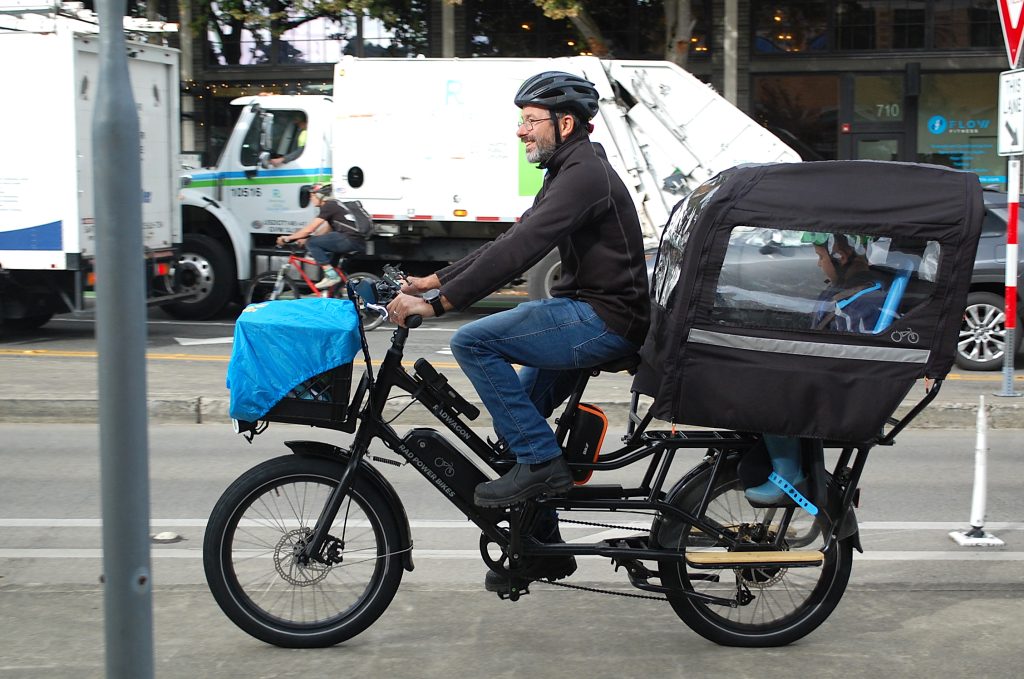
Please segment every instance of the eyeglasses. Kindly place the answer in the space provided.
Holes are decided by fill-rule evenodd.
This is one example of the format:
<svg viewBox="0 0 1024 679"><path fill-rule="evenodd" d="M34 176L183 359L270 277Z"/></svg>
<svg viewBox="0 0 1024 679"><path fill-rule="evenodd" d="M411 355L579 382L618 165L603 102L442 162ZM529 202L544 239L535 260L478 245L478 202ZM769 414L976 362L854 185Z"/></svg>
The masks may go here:
<svg viewBox="0 0 1024 679"><path fill-rule="evenodd" d="M520 118L518 125L519 128L526 127L527 131L532 131L537 124L551 120L550 118L536 119L524 119Z"/></svg>

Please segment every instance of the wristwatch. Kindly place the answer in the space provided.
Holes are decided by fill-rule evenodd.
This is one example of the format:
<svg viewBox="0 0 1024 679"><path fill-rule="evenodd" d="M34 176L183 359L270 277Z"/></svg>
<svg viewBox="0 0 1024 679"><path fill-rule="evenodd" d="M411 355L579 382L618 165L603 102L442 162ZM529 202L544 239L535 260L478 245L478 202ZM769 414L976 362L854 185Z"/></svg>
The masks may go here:
<svg viewBox="0 0 1024 679"><path fill-rule="evenodd" d="M445 309L441 300L441 294L439 289L435 288L423 293L422 298L423 300L429 302L433 309L435 317L440 317L445 313Z"/></svg>

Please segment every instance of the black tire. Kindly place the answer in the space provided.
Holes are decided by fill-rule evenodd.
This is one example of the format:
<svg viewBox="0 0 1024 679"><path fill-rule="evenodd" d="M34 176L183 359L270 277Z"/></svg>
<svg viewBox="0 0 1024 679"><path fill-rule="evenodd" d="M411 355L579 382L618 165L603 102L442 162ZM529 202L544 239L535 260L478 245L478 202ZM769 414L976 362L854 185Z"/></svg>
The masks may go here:
<svg viewBox="0 0 1024 679"><path fill-rule="evenodd" d="M211 593L226 615L245 632L267 643L289 648L325 647L345 641L369 627L387 609L401 582L400 534L393 507L373 484L358 474L329 534L341 543L340 562L332 565L316 562L303 566L293 558L293 552L311 531L324 504L342 474L344 463L332 460L288 455L261 463L241 476L226 490L211 513L204 540L204 566Z"/></svg>
<svg viewBox="0 0 1024 679"><path fill-rule="evenodd" d="M16 333L22 333L36 330L42 327L52 319L53 313L46 312L15 319L3 319L1 323L4 330L10 331Z"/></svg>
<svg viewBox="0 0 1024 679"><path fill-rule="evenodd" d="M175 265L174 278L177 292L195 292L195 298L171 303L162 307L175 318L190 320L204 320L219 314L233 298L237 290L236 269L232 254L217 239L197 234L189 234L184 239L181 256Z"/></svg>
<svg viewBox="0 0 1024 679"><path fill-rule="evenodd" d="M665 586L734 600L742 587L753 595L749 602L733 607L704 601L681 594L669 594L668 598L674 610L687 626L710 641L726 646L769 647L786 645L807 635L828 618L844 594L852 567L852 538L837 543L826 555L821 567L693 569L684 563L663 561L658 565ZM755 541L757 526L768 527L760 539L768 540L774 537L770 528L781 510L792 516L783 549L790 549L800 543L800 549L821 549L823 542L821 532L810 527L812 518L802 510L755 509L744 498L735 465L738 455L726 461L713 489L706 516L727 527L748 526ZM690 529L689 524L662 520L652 533L662 546L680 550L721 551L716 539ZM697 509L712 469L707 466L670 495L668 502L690 511Z"/></svg>
<svg viewBox="0 0 1024 679"><path fill-rule="evenodd" d="M378 327L386 320L378 313L365 307L365 304L360 298L357 305L361 321L364 331L371 331ZM358 272L347 275L350 283L354 285L363 280L369 280L375 283L381 281L380 277L370 273L364 272ZM347 286L339 285L334 287L335 292L335 296L339 298L348 299Z"/></svg>
<svg viewBox="0 0 1024 679"><path fill-rule="evenodd" d="M556 249L546 255L542 260L529 270L527 277L527 286L530 300L547 299L551 297L551 286L558 281L561 275L561 262L559 253Z"/></svg>
<svg viewBox="0 0 1024 679"><path fill-rule="evenodd" d="M251 282L247 290L245 298L245 305L275 300L298 299L300 295L294 281L286 277L282 281L282 290L275 296L274 291L277 282L278 274L274 272L264 272Z"/></svg>
<svg viewBox="0 0 1024 679"><path fill-rule="evenodd" d="M972 292L968 296L956 349L955 362L962 370L981 371L996 370L1002 367L1006 350L1005 299L1000 295L989 292Z"/></svg>

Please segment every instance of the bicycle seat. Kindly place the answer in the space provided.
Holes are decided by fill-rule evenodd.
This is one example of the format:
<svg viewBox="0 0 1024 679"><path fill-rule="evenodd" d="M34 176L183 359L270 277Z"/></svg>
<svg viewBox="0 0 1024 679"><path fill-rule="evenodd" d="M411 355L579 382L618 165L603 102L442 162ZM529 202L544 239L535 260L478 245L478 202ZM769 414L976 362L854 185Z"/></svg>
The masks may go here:
<svg viewBox="0 0 1024 679"><path fill-rule="evenodd" d="M593 367L592 369L595 375L599 372L627 372L634 375L641 360L639 354L633 354L628 356L616 359Z"/></svg>

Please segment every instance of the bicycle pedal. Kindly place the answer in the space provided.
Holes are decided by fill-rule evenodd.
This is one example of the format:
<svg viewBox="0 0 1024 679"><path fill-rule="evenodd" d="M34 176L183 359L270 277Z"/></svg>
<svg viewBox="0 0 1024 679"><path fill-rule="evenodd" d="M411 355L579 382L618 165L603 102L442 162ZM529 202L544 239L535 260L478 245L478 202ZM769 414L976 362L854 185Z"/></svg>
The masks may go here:
<svg viewBox="0 0 1024 679"><path fill-rule="evenodd" d="M522 596L529 594L529 581L523 580L516 578L509 578L507 582L507 587L495 593L502 600L516 601Z"/></svg>

